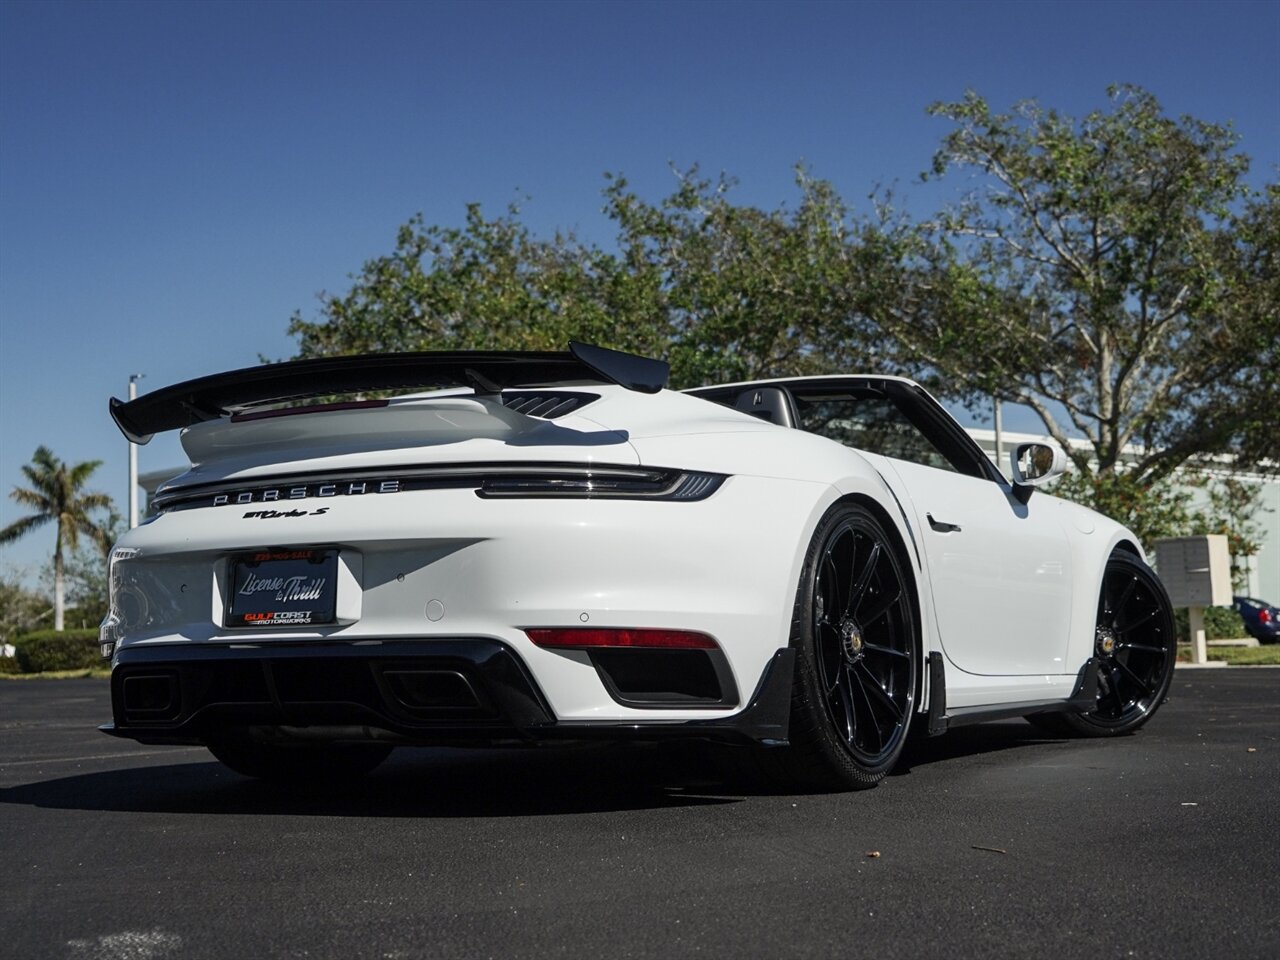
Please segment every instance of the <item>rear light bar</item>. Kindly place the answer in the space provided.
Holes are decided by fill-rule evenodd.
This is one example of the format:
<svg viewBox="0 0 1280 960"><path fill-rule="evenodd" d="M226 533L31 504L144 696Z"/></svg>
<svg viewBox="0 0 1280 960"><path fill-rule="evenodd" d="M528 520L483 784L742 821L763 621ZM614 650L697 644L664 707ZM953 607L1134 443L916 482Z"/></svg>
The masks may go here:
<svg viewBox="0 0 1280 960"><path fill-rule="evenodd" d="M645 499L676 501L698 501L707 498L719 488L726 479L725 475L667 469L591 467L553 470L509 470L484 477L477 492L482 498L590 498Z"/></svg>
<svg viewBox="0 0 1280 960"><path fill-rule="evenodd" d="M559 498L648 500L686 502L706 500L724 484L726 475L666 468L603 464L521 463L467 464L419 466L284 475L242 482L228 481L199 485L162 487L152 502L152 512L264 503L365 494L384 494L448 488L471 488L482 499Z"/></svg>
<svg viewBox="0 0 1280 960"><path fill-rule="evenodd" d="M645 628L626 628L622 629L569 627L565 628L529 628L524 631L536 646L550 648L570 648L575 649L612 648L719 649L716 641L708 635L693 631Z"/></svg>

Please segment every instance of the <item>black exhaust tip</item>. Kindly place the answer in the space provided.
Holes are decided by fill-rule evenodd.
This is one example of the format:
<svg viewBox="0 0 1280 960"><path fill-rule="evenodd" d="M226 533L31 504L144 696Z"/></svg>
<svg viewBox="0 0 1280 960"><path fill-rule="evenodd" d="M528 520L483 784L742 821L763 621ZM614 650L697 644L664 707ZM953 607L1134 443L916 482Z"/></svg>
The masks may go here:
<svg viewBox="0 0 1280 960"><path fill-rule="evenodd" d="M136 674L124 677L121 688L124 712L127 718L142 721L171 719L177 716L180 710L179 688L176 674L170 673L154 674Z"/></svg>
<svg viewBox="0 0 1280 960"><path fill-rule="evenodd" d="M486 704L468 678L461 671L453 670L392 669L382 671L382 676L388 689L400 708L419 714L428 714L440 711L464 711L473 712L487 709Z"/></svg>

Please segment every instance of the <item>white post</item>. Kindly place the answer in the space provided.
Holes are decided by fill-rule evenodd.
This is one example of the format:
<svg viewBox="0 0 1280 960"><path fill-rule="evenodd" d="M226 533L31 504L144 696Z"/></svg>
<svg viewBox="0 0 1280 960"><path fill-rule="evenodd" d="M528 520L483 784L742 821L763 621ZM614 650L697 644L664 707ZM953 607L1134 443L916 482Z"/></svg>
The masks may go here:
<svg viewBox="0 0 1280 960"><path fill-rule="evenodd" d="M1190 655L1192 663L1202 664L1207 662L1207 656L1206 633L1204 623L1204 607L1188 607L1189 621L1189 630L1191 645Z"/></svg>
<svg viewBox="0 0 1280 960"><path fill-rule="evenodd" d="M137 460L137 445L128 440L129 453L128 468L128 517L129 529L135 528L139 522L139 516L137 496L138 469ZM142 378L144 374L130 374L128 388L128 397L130 401L137 398L137 381Z"/></svg>

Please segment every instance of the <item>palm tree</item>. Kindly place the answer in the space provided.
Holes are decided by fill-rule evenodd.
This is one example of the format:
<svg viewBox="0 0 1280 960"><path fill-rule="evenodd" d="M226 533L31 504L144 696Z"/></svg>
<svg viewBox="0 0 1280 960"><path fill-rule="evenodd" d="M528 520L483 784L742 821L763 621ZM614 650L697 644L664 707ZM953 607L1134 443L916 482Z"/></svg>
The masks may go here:
<svg viewBox="0 0 1280 960"><path fill-rule="evenodd" d="M54 557L55 584L54 625L56 630L64 630L64 547L73 550L78 546L80 535L84 534L105 550L108 537L104 527L94 522L90 515L90 511L110 507L112 499L106 494L82 491L82 487L102 461L89 461L70 466L54 456L44 445L37 448L30 464L21 466L22 471L31 484L30 489L15 485L10 498L36 511L0 530L0 544L14 541L30 531L51 521L56 521L57 529Z"/></svg>

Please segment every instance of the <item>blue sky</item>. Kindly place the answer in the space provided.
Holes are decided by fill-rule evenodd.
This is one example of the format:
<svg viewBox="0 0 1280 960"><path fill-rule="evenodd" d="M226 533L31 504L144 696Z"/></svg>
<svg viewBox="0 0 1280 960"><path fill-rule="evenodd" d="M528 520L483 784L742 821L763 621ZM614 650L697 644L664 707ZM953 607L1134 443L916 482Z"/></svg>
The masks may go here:
<svg viewBox="0 0 1280 960"><path fill-rule="evenodd" d="M1132 81L1153 90L1169 111L1234 123L1254 161L1254 183L1274 178L1280 159L1280 2L1005 3L288 3L22 3L0 0L0 492L0 527L21 515L7 496L38 443L69 460L102 459L95 486L124 501L127 447L107 417L106 397L124 393L129 372L145 372L144 389L293 352L285 327L294 309L313 317L319 290L342 291L363 260L391 249L396 227L418 210L431 222L458 223L468 201L496 209L526 194L525 217L540 233L566 226L602 243L611 235L599 211L603 171L624 172L641 192L656 198L672 188L671 164L736 175L739 201L771 206L794 199L791 168L802 160L856 201L878 184L900 181L914 204L936 199L913 184L947 127L924 113L928 103L976 89L1001 108L1028 96L1076 115L1103 104L1107 84ZM0 568L35 568L52 552L52 529L0 550ZM174 438L164 436L139 453L143 472L184 463ZM1011 428L1032 423L1010 414Z"/></svg>

